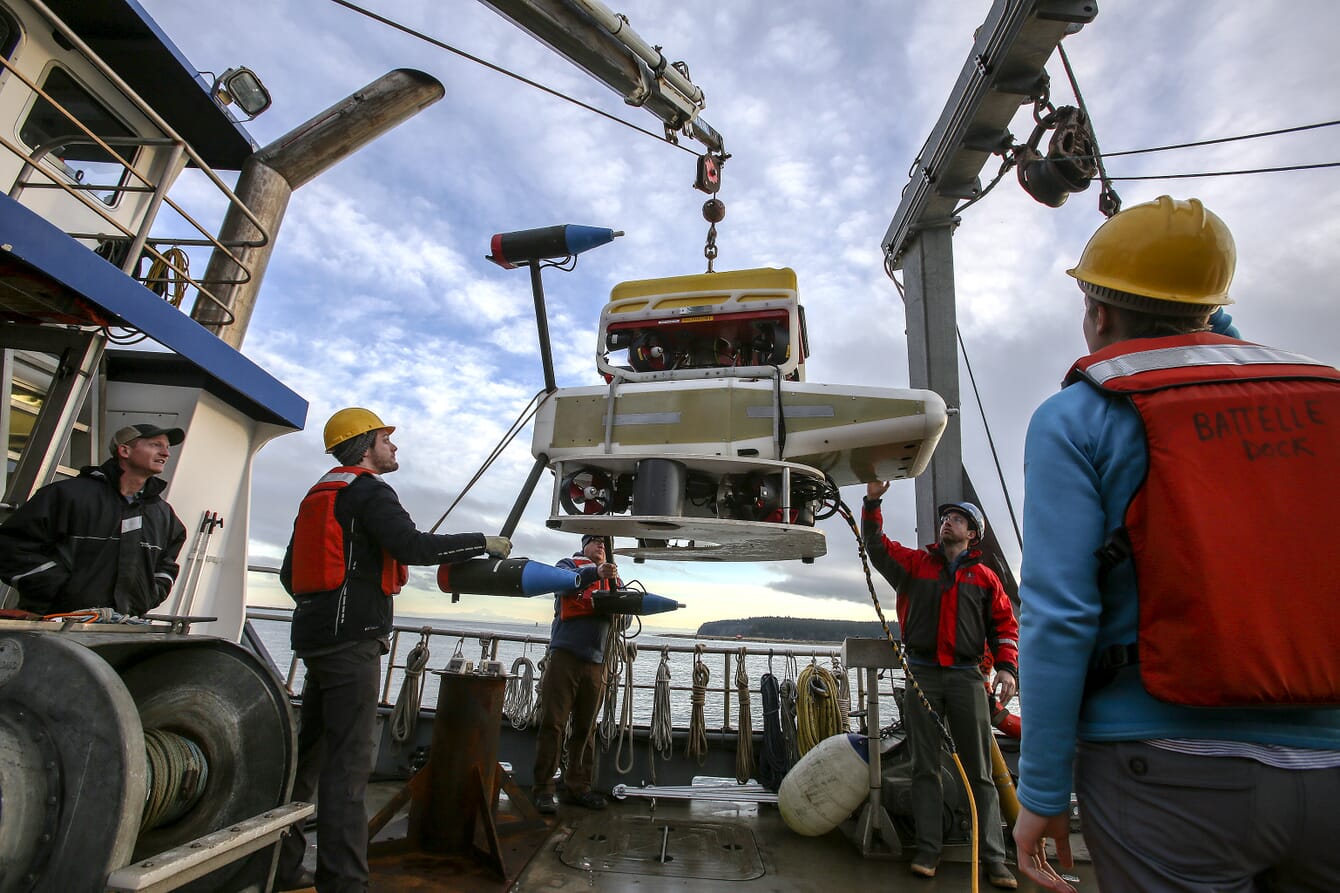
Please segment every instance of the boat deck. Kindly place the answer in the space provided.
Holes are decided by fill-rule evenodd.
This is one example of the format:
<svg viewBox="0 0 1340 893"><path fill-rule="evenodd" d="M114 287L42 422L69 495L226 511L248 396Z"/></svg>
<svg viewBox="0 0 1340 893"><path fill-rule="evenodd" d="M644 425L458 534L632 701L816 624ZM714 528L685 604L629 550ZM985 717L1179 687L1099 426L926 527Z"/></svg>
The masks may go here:
<svg viewBox="0 0 1340 893"><path fill-rule="evenodd" d="M917 878L907 871L907 858L864 858L840 829L819 837L805 837L790 831L773 804L629 798L611 801L607 810L595 811L560 804L559 814L546 818L545 827L528 827L504 796L498 810L498 847L505 870L505 878L474 857L388 852L387 842L405 837L407 822L403 813L377 836L371 863L373 891L441 891L445 893L510 893L578 891L693 891L697 893L759 890L774 893L826 893L840 886L920 893L963 893L972 889L969 846L947 846L936 879ZM1079 834L1071 836L1076 868L1065 872L1080 891L1099 890ZM379 782L369 791L369 813L374 814L401 786ZM1021 891L1040 889L1020 876ZM483 832L476 834L476 845L487 844ZM992 889L982 876L978 888ZM314 865L314 849L308 853L308 865Z"/></svg>

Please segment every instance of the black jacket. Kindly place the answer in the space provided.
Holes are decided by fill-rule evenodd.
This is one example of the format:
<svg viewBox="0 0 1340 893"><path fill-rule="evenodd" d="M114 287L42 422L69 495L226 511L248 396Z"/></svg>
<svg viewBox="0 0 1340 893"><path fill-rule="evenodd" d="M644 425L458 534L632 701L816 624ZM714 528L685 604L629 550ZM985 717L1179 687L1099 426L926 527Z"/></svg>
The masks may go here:
<svg viewBox="0 0 1340 893"><path fill-rule="evenodd" d="M83 467L78 477L43 486L0 527L0 579L20 591L19 608L43 614L72 611L92 607L111 607L124 614L141 615L161 603L169 594L179 570L176 560L185 541L186 529L161 495L167 484L159 477L149 477L142 491L129 501L120 494L121 467L114 458L100 466Z"/></svg>
<svg viewBox="0 0 1340 893"><path fill-rule="evenodd" d="M328 648L343 642L389 637L394 619L393 600L382 592L383 550L405 565L435 565L460 561L485 553L485 536L481 533L441 535L419 532L394 491L380 476L363 474L338 493L335 503L335 517L343 532L347 571L343 585L338 590L294 596L296 604L291 625L291 645L298 655ZM291 596L294 547L291 537L281 568L280 581Z"/></svg>

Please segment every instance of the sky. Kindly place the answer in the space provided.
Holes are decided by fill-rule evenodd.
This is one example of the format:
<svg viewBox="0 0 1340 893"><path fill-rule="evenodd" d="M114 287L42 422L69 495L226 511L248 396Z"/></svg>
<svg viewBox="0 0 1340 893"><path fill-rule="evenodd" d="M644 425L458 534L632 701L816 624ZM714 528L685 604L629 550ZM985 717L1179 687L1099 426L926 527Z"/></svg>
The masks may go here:
<svg viewBox="0 0 1340 893"><path fill-rule="evenodd" d="M546 271L544 284L559 387L599 384L593 356L599 312L617 281L704 272L704 223L692 155L385 27L326 0L139 0L201 71L246 64L265 80L275 104L247 127L263 146L392 68L417 67L444 82L446 97L294 192L242 351L310 402L307 429L265 446L255 465L250 563L278 565L301 496L329 464L320 440L325 419L344 405L366 405L395 427L401 469L388 479L421 529L429 529L465 486L543 382L528 274L484 261L493 233L566 223L615 228L626 236L581 256L573 272ZM811 342L808 381L908 387L903 305L883 268L880 245L918 152L941 112L991 5L988 0L811 2L630 2L610 6L671 60L684 60L708 101L702 117L723 136L731 157L723 171L717 270L789 265L797 274ZM1297 0L1285 6L1242 0L1137 3L1100 0L1098 17L1064 42L1101 146L1107 153L1238 135L1340 119L1339 6L1327 0ZM1019 555L996 462L1017 514L1023 509L1023 443L1028 417L1085 349L1080 330L1081 295L1066 274L1101 221L1096 186L1052 210L1024 195L1012 175L964 213L954 237L958 324L981 396L979 406L962 365L963 459L1017 573ZM1199 197L1232 228L1239 252L1232 313L1244 337L1340 364L1331 258L1340 234L1340 168L1246 176L1116 183L1126 207L1164 194ZM692 629L705 620L757 615L874 619L852 534L837 518L824 523L829 553L812 564L622 563L623 575L688 606L647 620L649 629ZM367 8L657 133L659 124L479 2L368 0ZM1109 160L1112 176L1160 175L1340 161L1335 127L1297 134ZM498 532L532 463L527 427L441 525L442 532ZM547 622L551 601L466 596L453 606L421 568L397 602L400 615ZM552 562L576 549L575 537L545 529L552 477L544 476L514 536L514 554ZM885 533L905 543L930 541L914 529L914 483L902 480L885 499ZM252 574L254 604L287 604L272 579ZM1075 103L1055 55L1049 64L1055 104ZM1010 128L1020 142L1032 128L1027 105ZM843 499L857 509L864 488L847 487ZM877 577L877 592L891 609L893 592Z"/></svg>

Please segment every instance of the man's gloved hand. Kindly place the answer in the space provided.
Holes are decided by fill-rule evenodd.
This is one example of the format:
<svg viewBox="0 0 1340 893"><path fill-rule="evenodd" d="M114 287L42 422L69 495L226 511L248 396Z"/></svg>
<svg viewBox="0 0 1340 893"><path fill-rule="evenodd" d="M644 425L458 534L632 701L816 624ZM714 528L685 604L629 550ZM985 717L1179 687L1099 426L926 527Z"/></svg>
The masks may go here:
<svg viewBox="0 0 1340 893"><path fill-rule="evenodd" d="M512 546L510 539L502 536L489 536L485 535L485 546L486 552L489 556L497 558L507 558L510 554Z"/></svg>

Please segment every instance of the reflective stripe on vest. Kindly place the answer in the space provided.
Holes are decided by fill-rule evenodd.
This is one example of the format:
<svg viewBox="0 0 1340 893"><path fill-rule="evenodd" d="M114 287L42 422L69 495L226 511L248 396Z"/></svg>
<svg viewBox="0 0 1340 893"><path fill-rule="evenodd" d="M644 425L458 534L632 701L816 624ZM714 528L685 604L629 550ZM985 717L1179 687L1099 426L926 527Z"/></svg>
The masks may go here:
<svg viewBox="0 0 1340 893"><path fill-rule="evenodd" d="M1340 496L1340 371L1298 355L1209 334L1121 342L1075 364L1067 381L1080 377L1131 401L1143 421L1149 469L1123 516L1138 593L1138 667L1143 686L1157 699L1190 706L1340 706L1340 610L1340 593L1328 565L1302 559L1302 552L1316 543L1300 539L1299 524L1325 516Z"/></svg>
<svg viewBox="0 0 1340 893"><path fill-rule="evenodd" d="M346 553L345 531L335 517L335 504L338 493L359 477L374 473L366 468L341 466L325 474L309 491L300 506L294 532L292 583L295 595L337 591L344 585L349 557ZM383 549L382 557L381 590L389 596L399 593L408 578L408 569Z"/></svg>
<svg viewBox="0 0 1340 893"><path fill-rule="evenodd" d="M1300 354L1248 343L1228 344L1196 344L1155 349L1105 359L1083 368L1085 376L1101 387L1115 378L1147 372L1187 366L1202 366L1301 365L1326 367L1322 363Z"/></svg>

